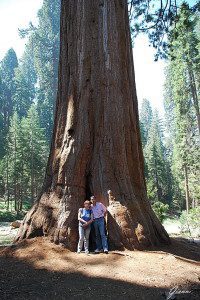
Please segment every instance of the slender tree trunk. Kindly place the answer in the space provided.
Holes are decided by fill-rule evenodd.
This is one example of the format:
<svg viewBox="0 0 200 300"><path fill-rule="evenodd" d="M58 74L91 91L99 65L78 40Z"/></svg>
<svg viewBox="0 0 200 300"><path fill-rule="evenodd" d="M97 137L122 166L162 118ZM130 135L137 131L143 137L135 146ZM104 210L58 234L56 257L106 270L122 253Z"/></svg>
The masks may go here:
<svg viewBox="0 0 200 300"><path fill-rule="evenodd" d="M23 176L22 174L20 179L19 194L19 211L22 211L23 195L23 181L22 176Z"/></svg>
<svg viewBox="0 0 200 300"><path fill-rule="evenodd" d="M188 173L187 166L185 163L184 167L185 181L185 192L186 206L186 210L187 214L188 214L190 206L189 201L190 203L189 199L190 199L189 195L189 191L188 178Z"/></svg>
<svg viewBox="0 0 200 300"><path fill-rule="evenodd" d="M8 157L8 153L6 156L6 185L7 199L6 198L7 202L7 210L9 210L10 200L10 194L9 179L9 166Z"/></svg>
<svg viewBox="0 0 200 300"><path fill-rule="evenodd" d="M199 135L200 137L200 114L199 103L197 91L195 79L193 71L191 67L191 66L188 65L188 70L190 82L191 93L192 95L193 103L196 115L198 129Z"/></svg>
<svg viewBox="0 0 200 300"><path fill-rule="evenodd" d="M20 190L20 198L19 207L19 211L22 211L23 200L21 199L23 199L22 188Z"/></svg>
<svg viewBox="0 0 200 300"><path fill-rule="evenodd" d="M33 150L34 146L33 145L33 132L31 132L31 202L34 203L34 165Z"/></svg>
<svg viewBox="0 0 200 300"><path fill-rule="evenodd" d="M195 202L195 198L193 196L192 201L192 208L195 208L196 206Z"/></svg>
<svg viewBox="0 0 200 300"><path fill-rule="evenodd" d="M24 156L22 152L22 162L21 169L20 184L20 201L19 210L22 211L23 205L24 188L23 180L24 178Z"/></svg>
<svg viewBox="0 0 200 300"><path fill-rule="evenodd" d="M16 155L17 147L16 136L15 134L14 149L14 195L15 211L18 211L17 198L17 181L16 166Z"/></svg>
<svg viewBox="0 0 200 300"><path fill-rule="evenodd" d="M63 0L61 18L61 42L58 91L52 144L44 183L41 195L23 221L17 240L40 235L48 235L57 243L62 243L72 250L77 248L78 230L77 212L86 197L93 194L108 207L108 219L109 245L113 248L130 249L141 248L162 243L169 243L169 238L165 230L155 215L147 198L145 186L143 157L140 137L138 111L129 25L127 4L127 0L82 0L78 1L70 0ZM109 201L106 194L109 189L113 190L114 198Z"/></svg>
<svg viewBox="0 0 200 300"><path fill-rule="evenodd" d="M155 174L156 188L157 195L158 201L161 201L161 189L159 183L159 179L157 171L157 162L156 157L154 161L155 165Z"/></svg>

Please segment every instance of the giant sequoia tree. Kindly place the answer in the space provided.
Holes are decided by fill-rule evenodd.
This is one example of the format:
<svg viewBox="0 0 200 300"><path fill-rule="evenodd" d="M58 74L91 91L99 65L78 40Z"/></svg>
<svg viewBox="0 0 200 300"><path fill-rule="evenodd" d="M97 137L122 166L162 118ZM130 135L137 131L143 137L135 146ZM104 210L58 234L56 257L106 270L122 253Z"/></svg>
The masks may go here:
<svg viewBox="0 0 200 300"><path fill-rule="evenodd" d="M108 229L110 245L114 248L142 248L162 242L169 242L169 237L152 210L146 195L146 190L143 169L143 157L139 129L138 110L131 45L127 4L126 0L82 0L78 1L68 0L62 0L61 17L61 41L58 92L52 144L42 192L40 197L26 216L19 232L18 240L41 235L48 235L56 242L64 243L69 249L75 249L77 241L77 211L86 197L93 194L108 207ZM107 198L107 189L112 189L114 197Z"/></svg>

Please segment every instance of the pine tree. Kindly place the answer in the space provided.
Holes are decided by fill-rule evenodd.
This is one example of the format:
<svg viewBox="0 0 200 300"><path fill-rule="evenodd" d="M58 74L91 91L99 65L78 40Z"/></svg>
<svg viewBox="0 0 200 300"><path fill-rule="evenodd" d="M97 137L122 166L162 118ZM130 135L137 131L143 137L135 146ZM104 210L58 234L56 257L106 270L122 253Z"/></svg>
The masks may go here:
<svg viewBox="0 0 200 300"><path fill-rule="evenodd" d="M18 68L15 69L15 75L14 79L15 83L15 92L13 98L14 100L13 107L20 117L25 116L26 116L29 109L35 97L36 90L35 86L37 79L34 66L33 50L32 49L31 43L29 42L30 43L26 45L25 51L21 60L20 61Z"/></svg>
<svg viewBox="0 0 200 300"><path fill-rule="evenodd" d="M171 45L170 50L170 59L166 71L165 98L165 107L168 121L169 143L168 142L172 166L173 180L173 202L182 209L185 207L188 209L193 205L198 202L200 198L198 178L199 176L199 136L199 84L198 82L200 66L199 53L198 47L199 43L199 36L197 28L199 18L198 14L194 14L185 2L179 10L178 21L176 27L172 32L170 41Z"/></svg>
<svg viewBox="0 0 200 300"><path fill-rule="evenodd" d="M45 137L44 130L40 127L39 118L35 104L32 104L28 112L27 117L23 117L21 122L17 113L18 112L14 112L6 139L7 141L6 146L6 154L2 160L0 167L2 176L1 179L1 191L4 195L5 200L7 204L7 209L11 208L11 203L14 199L14 207L17 212L22 210L24 201L28 201L32 203L38 195L40 191L46 164L48 149L47 141Z"/></svg>
<svg viewBox="0 0 200 300"><path fill-rule="evenodd" d="M198 99L198 79L197 81L199 67L198 38L196 31L196 21L187 5L184 4L180 9L179 20L177 24L177 29L173 32L171 44L171 58L166 71L165 98L165 107L167 112L169 132L171 157L174 182L174 198L173 202L179 202L180 209L186 206L187 210L191 207L192 203L198 203L200 197L198 185L199 167L199 143L198 130L199 126L198 121Z"/></svg>
<svg viewBox="0 0 200 300"><path fill-rule="evenodd" d="M179 18L175 28L172 32L170 36L170 55L175 64L182 68L179 70L179 74L183 73L184 77L181 76L185 82L185 90L188 95L188 99L190 99L192 105L196 116L197 127L200 135L200 124L199 93L199 85L200 61L200 56L198 47L200 42L199 36L196 30L197 23L200 15L193 13L192 9L190 9L188 4L183 3L179 11Z"/></svg>
<svg viewBox="0 0 200 300"><path fill-rule="evenodd" d="M162 202L166 202L170 203L172 196L170 192L171 187L170 170L165 148L163 142L163 133L161 121L159 118L157 110L153 113L151 126L149 131L146 145L144 148L144 153L145 161L147 168L147 174L146 178L147 182L147 187L148 195L151 201L154 202L158 201Z"/></svg>
<svg viewBox="0 0 200 300"><path fill-rule="evenodd" d="M144 99L141 106L140 115L140 126L142 134L142 139L143 147L145 147L146 143L147 143L149 131L151 126L153 114L152 109L150 103L147 99Z"/></svg>
<svg viewBox="0 0 200 300"><path fill-rule="evenodd" d="M35 104L32 104L28 112L27 118L23 118L21 123L22 131L23 155L23 159L25 162L24 167L24 171L26 175L26 182L25 186L28 187L28 193L31 199L32 204L40 192L43 179L48 152L47 141L44 134L44 129L40 127L39 117L38 114L37 109Z"/></svg>
<svg viewBox="0 0 200 300"><path fill-rule="evenodd" d="M0 111L0 160L3 157L4 153L5 138L5 134L4 121L2 113Z"/></svg>
<svg viewBox="0 0 200 300"><path fill-rule="evenodd" d="M37 75L38 81L37 95L38 109L40 120L41 126L45 129L45 133L49 141L50 141L53 125L53 118L55 107L55 103L57 90L58 78L58 64L60 44L60 0L44 0L42 8L39 10L38 14L39 22L37 27L34 27L31 23L30 28L21 31L22 37L29 35L29 45L32 49L34 57L34 65L35 71Z"/></svg>
<svg viewBox="0 0 200 300"><path fill-rule="evenodd" d="M5 181L6 187L6 192L7 196L6 198L7 204L7 208L9 208L9 204L10 200L14 200L14 205L15 211L19 211L19 204L21 200L21 187L20 183L21 171L21 154L20 143L21 145L20 136L20 120L17 113L15 111L10 121L9 132L8 130L7 139L7 144L6 155L4 159L5 172L4 175L6 179Z"/></svg>
<svg viewBox="0 0 200 300"><path fill-rule="evenodd" d="M4 141L6 134L7 134L10 123L10 119L13 113L13 97L15 90L14 76L15 70L18 66L18 62L17 57L15 52L12 48L8 50L8 51L3 59L0 64L0 113L2 120L1 135L4 142L1 147L1 153L2 157L5 152L4 145L5 145L5 141Z"/></svg>
<svg viewBox="0 0 200 300"><path fill-rule="evenodd" d="M144 152L145 176L147 184L147 188L148 196L152 203L158 201L165 202L170 204L172 200L172 178L171 170L169 162L169 155L165 146L164 145L163 122L159 117L156 111L153 113L149 100L144 99L141 106L140 115L140 128L143 147Z"/></svg>

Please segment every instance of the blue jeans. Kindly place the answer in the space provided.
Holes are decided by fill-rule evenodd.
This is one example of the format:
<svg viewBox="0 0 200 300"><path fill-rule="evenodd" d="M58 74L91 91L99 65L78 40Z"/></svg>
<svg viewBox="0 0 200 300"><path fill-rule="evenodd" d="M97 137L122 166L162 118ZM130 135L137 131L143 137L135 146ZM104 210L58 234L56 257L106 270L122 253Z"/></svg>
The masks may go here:
<svg viewBox="0 0 200 300"><path fill-rule="evenodd" d="M95 219L93 224L94 224L96 240L96 245L98 250L101 250L103 248L104 250L108 250L107 237L106 239L105 230L104 219L103 217L101 218Z"/></svg>

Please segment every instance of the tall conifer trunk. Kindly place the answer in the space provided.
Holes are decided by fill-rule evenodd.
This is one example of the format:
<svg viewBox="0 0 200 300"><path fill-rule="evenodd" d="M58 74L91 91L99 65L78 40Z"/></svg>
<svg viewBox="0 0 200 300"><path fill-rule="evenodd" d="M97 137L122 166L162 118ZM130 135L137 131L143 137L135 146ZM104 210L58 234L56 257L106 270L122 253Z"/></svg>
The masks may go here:
<svg viewBox="0 0 200 300"><path fill-rule="evenodd" d="M147 198L143 168L143 157L140 138L138 112L130 34L127 4L126 0L63 0L61 16L61 42L58 91L52 144L45 179L41 196L26 216L19 232L18 240L39 235L48 235L56 242L64 243L71 251L76 249L78 235L77 230L77 211L87 197L93 194L108 207L108 230L110 247L122 249L142 248L163 242L168 243L169 237L161 224L156 217ZM114 197L107 198L107 192L111 188Z"/></svg>
<svg viewBox="0 0 200 300"><path fill-rule="evenodd" d="M186 210L187 214L189 213L190 205L190 201L189 190L188 175L188 171L186 163L184 165L185 181L185 192L186 206Z"/></svg>

